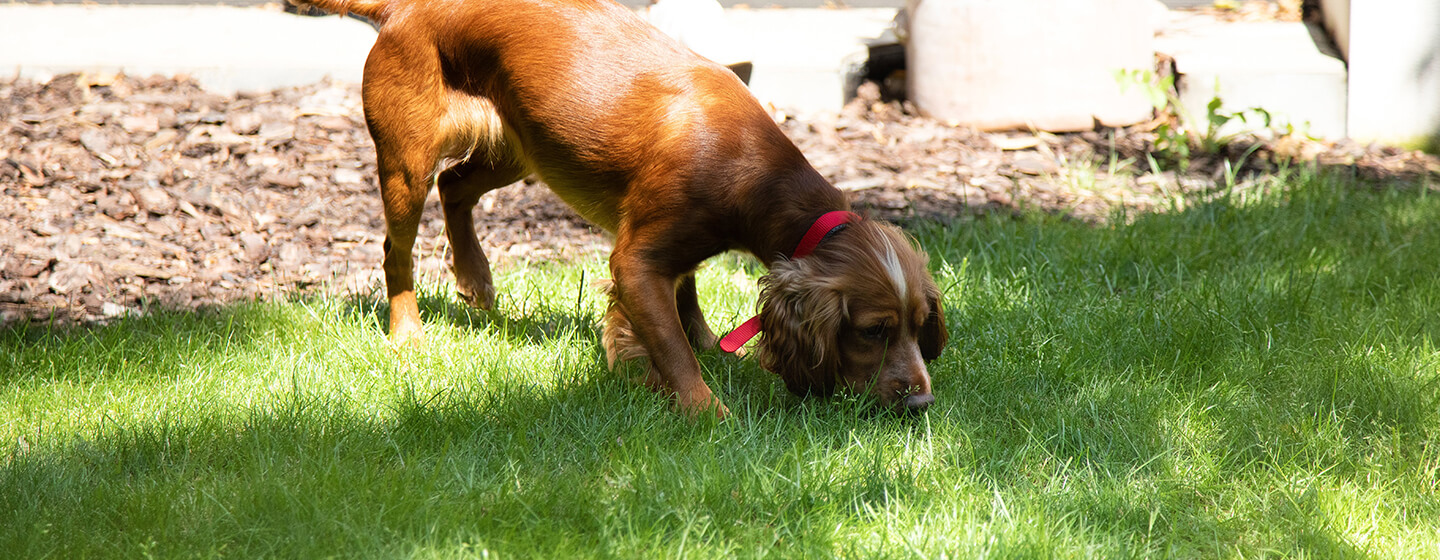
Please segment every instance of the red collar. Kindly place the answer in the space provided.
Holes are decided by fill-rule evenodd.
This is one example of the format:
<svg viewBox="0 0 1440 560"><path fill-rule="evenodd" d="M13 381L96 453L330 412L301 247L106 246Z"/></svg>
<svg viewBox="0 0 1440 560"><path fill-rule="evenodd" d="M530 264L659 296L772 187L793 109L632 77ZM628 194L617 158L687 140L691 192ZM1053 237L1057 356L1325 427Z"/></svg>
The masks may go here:
<svg viewBox="0 0 1440 560"><path fill-rule="evenodd" d="M850 211L832 211L820 216L807 231L789 258L797 259L807 256L830 234L848 223L857 222L862 218ZM757 314L724 336L720 341L720 348L727 353L733 353L760 332L761 328L760 318Z"/></svg>

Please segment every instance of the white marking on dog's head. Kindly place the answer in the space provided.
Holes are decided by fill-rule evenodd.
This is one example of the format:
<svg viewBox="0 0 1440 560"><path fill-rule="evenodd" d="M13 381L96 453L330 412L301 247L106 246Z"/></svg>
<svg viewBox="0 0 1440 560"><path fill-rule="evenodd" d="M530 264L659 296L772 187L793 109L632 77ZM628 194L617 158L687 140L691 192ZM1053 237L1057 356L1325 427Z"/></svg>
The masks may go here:
<svg viewBox="0 0 1440 560"><path fill-rule="evenodd" d="M885 249L883 254L877 255L882 266L885 270L897 292L897 296L904 302L907 291L907 283L904 270L900 263L895 249L889 238L882 235L881 238L884 241Z"/></svg>

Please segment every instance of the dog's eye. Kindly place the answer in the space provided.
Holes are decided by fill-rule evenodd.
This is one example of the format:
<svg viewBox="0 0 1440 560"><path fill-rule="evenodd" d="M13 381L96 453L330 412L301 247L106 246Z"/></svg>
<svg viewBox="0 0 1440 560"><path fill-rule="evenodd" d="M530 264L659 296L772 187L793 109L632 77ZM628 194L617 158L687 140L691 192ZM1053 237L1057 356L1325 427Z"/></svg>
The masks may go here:
<svg viewBox="0 0 1440 560"><path fill-rule="evenodd" d="M863 338L871 340L880 340L885 338L887 328L882 323L880 325L875 325L861 330L860 334Z"/></svg>

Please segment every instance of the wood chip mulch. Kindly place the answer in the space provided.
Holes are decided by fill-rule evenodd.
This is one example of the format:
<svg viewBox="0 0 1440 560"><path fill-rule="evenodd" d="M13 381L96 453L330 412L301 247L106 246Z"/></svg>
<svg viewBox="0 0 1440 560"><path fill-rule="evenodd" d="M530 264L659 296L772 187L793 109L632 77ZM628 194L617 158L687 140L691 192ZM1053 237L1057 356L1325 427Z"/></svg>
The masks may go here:
<svg viewBox="0 0 1440 560"><path fill-rule="evenodd" d="M91 322L161 307L187 309L310 291L383 295L380 271L384 225L375 184L375 155L361 118L358 86L330 82L254 94L222 95L206 91L187 79L68 75L43 83L20 80L0 81L0 306L0 321ZM781 125L823 175L851 194L861 211L891 220L960 219L978 214L1035 210L1101 223L1121 207L1144 211L1169 209L1176 199L1214 191L1225 159L1244 160L1240 177L1272 171L1280 160L1349 168L1361 176L1431 186L1440 173L1436 157L1387 147L1281 139L1232 145L1230 153L1198 157L1185 173L1150 171L1145 156L1156 140L1146 127L1075 134L983 133L917 116L906 104L880 101L872 85L840 114L804 121L784 119ZM477 211L477 225L491 261L572 259L609 250L607 237L574 214L540 184L529 182L486 194ZM447 251L437 199L431 196L416 251L420 278L447 278Z"/></svg>

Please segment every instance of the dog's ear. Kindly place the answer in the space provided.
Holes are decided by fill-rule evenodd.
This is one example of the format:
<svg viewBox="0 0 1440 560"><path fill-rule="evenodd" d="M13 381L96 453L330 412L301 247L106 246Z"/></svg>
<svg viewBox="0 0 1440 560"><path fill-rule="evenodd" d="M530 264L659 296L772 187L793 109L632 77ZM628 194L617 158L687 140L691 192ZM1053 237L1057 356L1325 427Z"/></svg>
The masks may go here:
<svg viewBox="0 0 1440 560"><path fill-rule="evenodd" d="M798 396L829 396L834 391L839 373L840 358L837 346L840 329L846 315L846 303L840 291L811 264L803 260L777 262L770 273L761 278L760 313L762 334L758 345L760 365L781 377L790 391Z"/></svg>
<svg viewBox="0 0 1440 560"><path fill-rule="evenodd" d="M925 287L929 313L918 334L918 342L922 357L926 361L932 361L940 355L948 341L948 331L945 323L942 296L937 286L932 281L927 281Z"/></svg>

